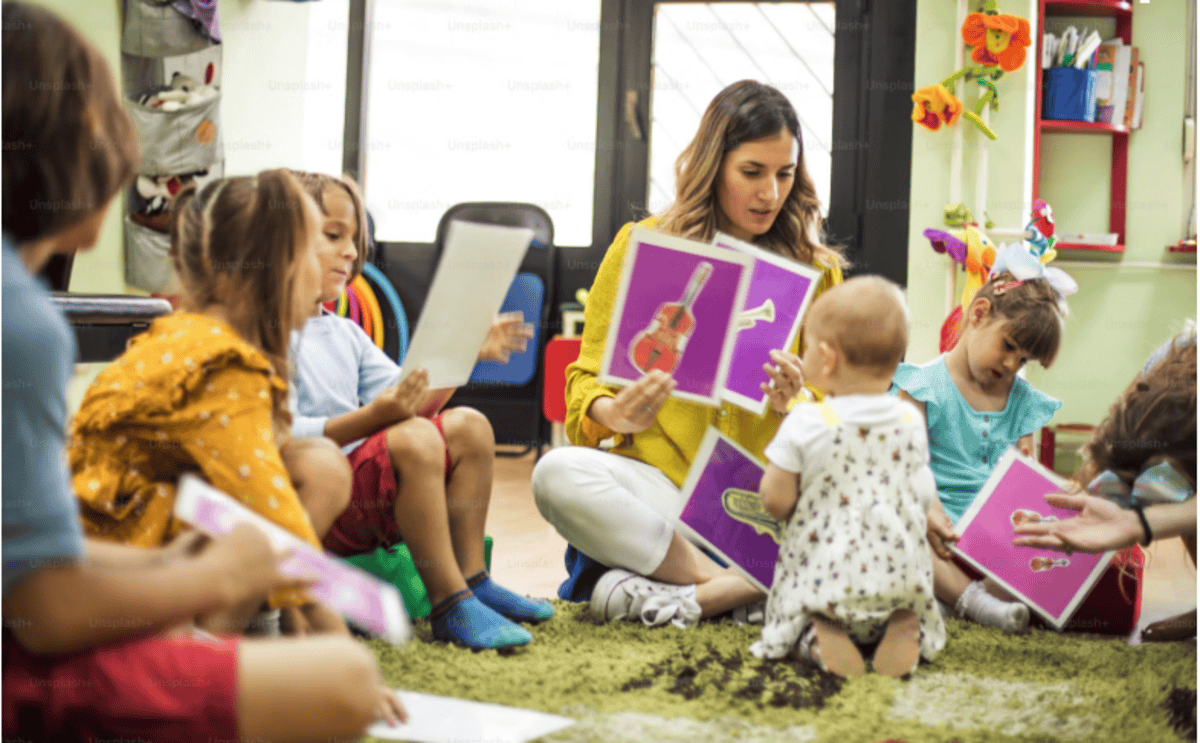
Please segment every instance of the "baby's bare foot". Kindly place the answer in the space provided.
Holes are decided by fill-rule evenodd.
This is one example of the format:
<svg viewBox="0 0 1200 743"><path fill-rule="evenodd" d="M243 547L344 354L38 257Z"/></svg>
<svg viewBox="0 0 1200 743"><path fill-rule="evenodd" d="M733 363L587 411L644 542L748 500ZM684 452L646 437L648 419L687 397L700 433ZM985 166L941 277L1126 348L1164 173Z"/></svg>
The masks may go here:
<svg viewBox="0 0 1200 743"><path fill-rule="evenodd" d="M920 628L918 615L910 610L898 610L891 615L884 635L876 650L873 661L874 670L878 673L899 679L915 670L919 659L920 643Z"/></svg>

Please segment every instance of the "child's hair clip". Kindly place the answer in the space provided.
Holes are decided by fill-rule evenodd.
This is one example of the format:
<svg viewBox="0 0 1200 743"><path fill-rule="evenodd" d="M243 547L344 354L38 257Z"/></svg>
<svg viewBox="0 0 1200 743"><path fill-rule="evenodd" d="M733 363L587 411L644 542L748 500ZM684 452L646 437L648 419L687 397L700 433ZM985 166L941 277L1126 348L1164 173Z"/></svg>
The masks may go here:
<svg viewBox="0 0 1200 743"><path fill-rule="evenodd" d="M1013 280L1015 281L1001 282L996 285L993 292L995 296L1001 296L1006 292L1023 284L1024 280Z"/></svg>

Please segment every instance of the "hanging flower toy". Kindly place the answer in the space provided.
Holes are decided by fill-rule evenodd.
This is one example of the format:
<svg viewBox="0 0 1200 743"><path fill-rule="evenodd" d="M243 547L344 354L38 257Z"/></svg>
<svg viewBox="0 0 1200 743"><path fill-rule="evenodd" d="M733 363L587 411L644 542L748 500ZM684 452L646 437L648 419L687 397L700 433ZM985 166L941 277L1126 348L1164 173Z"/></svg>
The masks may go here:
<svg viewBox="0 0 1200 743"><path fill-rule="evenodd" d="M996 133L985 124L980 116L985 106L998 111L1000 95L994 83L1006 72L1013 72L1025 64L1026 48L1031 45L1030 24L1026 19L997 12L995 0L985 0L984 11L968 14L960 31L963 41L974 48L971 55L971 63L937 84L917 89L912 96L914 107L911 120L935 132L943 125L952 126L960 114L975 125L987 138L996 139ZM974 76L975 82L987 90L978 99L973 110L965 110L961 101L950 92L951 85L964 76Z"/></svg>

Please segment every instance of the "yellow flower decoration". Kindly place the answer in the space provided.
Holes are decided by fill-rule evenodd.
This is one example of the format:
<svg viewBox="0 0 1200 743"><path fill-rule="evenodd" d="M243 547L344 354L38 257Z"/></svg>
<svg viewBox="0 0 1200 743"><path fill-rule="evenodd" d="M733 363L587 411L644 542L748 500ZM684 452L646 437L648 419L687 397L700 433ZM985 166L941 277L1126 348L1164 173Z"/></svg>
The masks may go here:
<svg viewBox="0 0 1200 743"><path fill-rule="evenodd" d="M944 124L948 127L954 125L963 110L963 103L955 96L941 83L917 89L912 96L914 105L911 117L913 121L932 131L936 131Z"/></svg>

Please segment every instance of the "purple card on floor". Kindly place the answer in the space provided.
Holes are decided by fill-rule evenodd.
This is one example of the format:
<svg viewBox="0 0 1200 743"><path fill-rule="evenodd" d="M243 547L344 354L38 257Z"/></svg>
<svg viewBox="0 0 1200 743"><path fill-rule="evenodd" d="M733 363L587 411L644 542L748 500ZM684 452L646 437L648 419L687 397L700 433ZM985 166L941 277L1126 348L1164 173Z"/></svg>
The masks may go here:
<svg viewBox="0 0 1200 743"><path fill-rule="evenodd" d="M816 268L788 259L719 232L712 242L716 246L733 249L755 258L744 306L738 314L735 324L736 339L730 367L722 394L724 399L760 416L765 413L768 402L767 395L760 387L760 383L770 383L770 377L763 369L763 364L772 363L769 353L771 349L790 350L800 332L804 314L822 275Z"/></svg>
<svg viewBox="0 0 1200 743"><path fill-rule="evenodd" d="M1044 498L1046 494L1064 491L1069 486L1065 480L1033 460L1010 448L999 460L990 477L956 526L961 538L952 548L954 552L1020 599L1058 630L1063 628L1099 579L1115 553L1111 551L1098 554L1075 552L1070 555L1053 550L1013 546L1014 527L1022 523L1063 520L1076 516L1076 512L1049 505Z"/></svg>
<svg viewBox="0 0 1200 743"><path fill-rule="evenodd" d="M393 586L351 565L323 552L193 475L185 475L180 481L176 496L175 515L210 536L221 536L242 523L249 523L264 531L276 552L291 550L291 555L280 564L280 572L284 575L317 577L317 583L307 591L357 625L395 644L402 644L411 639L413 631L398 590Z"/></svg>
<svg viewBox="0 0 1200 743"><path fill-rule="evenodd" d="M735 316L743 305L753 259L743 254L636 226L631 234L610 319L599 379L602 383L623 386L632 384L655 368L670 374L677 384L671 396L717 407L729 369L733 346Z"/></svg>
<svg viewBox="0 0 1200 743"><path fill-rule="evenodd" d="M682 488L684 503L676 528L684 536L730 565L765 593L771 585L780 542L786 525L772 518L765 510L758 492L767 465L714 427L708 427Z"/></svg>

